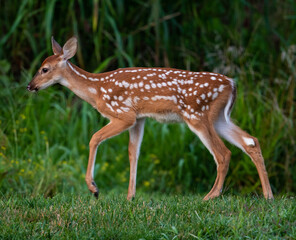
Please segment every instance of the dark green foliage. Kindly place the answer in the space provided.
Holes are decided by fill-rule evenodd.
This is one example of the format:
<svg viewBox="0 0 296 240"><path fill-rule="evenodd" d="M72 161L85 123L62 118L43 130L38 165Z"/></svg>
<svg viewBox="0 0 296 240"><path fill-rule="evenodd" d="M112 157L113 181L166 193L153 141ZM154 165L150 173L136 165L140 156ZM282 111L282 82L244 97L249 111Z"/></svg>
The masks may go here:
<svg viewBox="0 0 296 240"><path fill-rule="evenodd" d="M97 1L73 1L0 0L0 187L0 191L39 194L52 196L59 192L87 192L84 178L88 154L88 142L92 134L108 122L97 113L67 90L58 85L34 95L26 91L26 86L44 59L52 54L50 42L51 34L61 45L74 34L79 38L79 50L73 62L92 73L133 66L166 66L197 71L201 70L219 72L234 78L238 86L238 96L232 115L238 125L259 139L263 151L273 190L279 192L296 191L295 163L296 156L294 123L295 119L296 9L295 1L219 1L162 1L158 0L144 1ZM209 191L215 179L215 164L211 156L193 133L184 125L161 125L149 119L146 125L138 172L138 186L146 191L179 192L197 191L203 193ZM110 190L116 186L126 189L128 182L129 167L127 149L129 134L125 133L100 145L95 172L95 179L99 187ZM225 184L225 191L261 192L259 178L254 166L247 156L228 144L233 153L229 172Z"/></svg>

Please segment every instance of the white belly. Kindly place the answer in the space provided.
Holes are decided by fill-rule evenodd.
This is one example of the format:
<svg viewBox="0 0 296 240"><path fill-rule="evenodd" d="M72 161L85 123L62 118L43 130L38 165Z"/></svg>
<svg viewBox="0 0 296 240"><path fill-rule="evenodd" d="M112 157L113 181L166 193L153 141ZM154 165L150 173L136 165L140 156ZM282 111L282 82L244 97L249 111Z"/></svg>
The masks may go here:
<svg viewBox="0 0 296 240"><path fill-rule="evenodd" d="M183 122L183 120L181 116L179 114L175 113L144 113L142 114L138 114L137 118L141 118L148 117L152 118L158 121L158 122L165 123L170 123Z"/></svg>

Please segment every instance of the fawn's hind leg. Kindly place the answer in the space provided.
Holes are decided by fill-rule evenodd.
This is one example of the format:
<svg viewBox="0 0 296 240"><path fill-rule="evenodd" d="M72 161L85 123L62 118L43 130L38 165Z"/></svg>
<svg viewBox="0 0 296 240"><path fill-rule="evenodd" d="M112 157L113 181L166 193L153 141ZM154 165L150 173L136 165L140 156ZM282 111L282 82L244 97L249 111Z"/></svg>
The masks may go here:
<svg viewBox="0 0 296 240"><path fill-rule="evenodd" d="M242 149L245 153L249 155L256 167L259 175L263 190L264 197L267 199L273 199L273 196L269 181L268 176L258 140L241 129L229 120L228 122L222 117L215 123L215 128L219 135L231 143Z"/></svg>
<svg viewBox="0 0 296 240"><path fill-rule="evenodd" d="M211 190L203 199L206 200L217 197L221 194L225 178L228 171L231 153L226 147L216 132L214 128L211 124L204 124L196 123L198 124L191 123L187 123L190 129L197 135L213 156L215 160L217 167L217 176L214 184Z"/></svg>
<svg viewBox="0 0 296 240"><path fill-rule="evenodd" d="M130 135L129 145L128 152L129 150L130 171L130 176L128 192L127 198L128 200L132 200L135 196L136 190L136 184L137 166L140 149L141 144L143 137L145 121L145 119L138 119L136 123L133 127L129 129L129 137Z"/></svg>

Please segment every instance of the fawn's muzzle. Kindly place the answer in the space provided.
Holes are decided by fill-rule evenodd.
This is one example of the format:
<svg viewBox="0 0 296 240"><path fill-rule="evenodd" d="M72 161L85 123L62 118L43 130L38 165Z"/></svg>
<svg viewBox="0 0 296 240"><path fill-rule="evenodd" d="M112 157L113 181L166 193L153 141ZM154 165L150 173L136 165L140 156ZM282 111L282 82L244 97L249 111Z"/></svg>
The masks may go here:
<svg viewBox="0 0 296 240"><path fill-rule="evenodd" d="M33 92L38 91L38 87L34 86L33 86L30 84L28 84L27 89L28 91L32 91Z"/></svg>

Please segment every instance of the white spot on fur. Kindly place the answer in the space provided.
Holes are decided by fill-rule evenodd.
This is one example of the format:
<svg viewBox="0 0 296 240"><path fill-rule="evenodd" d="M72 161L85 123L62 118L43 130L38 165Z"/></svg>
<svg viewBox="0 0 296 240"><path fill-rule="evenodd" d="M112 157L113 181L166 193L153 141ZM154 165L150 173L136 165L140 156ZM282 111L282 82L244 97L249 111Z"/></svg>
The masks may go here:
<svg viewBox="0 0 296 240"><path fill-rule="evenodd" d="M88 91L93 94L97 94L97 90L94 88L90 87L89 86Z"/></svg>
<svg viewBox="0 0 296 240"><path fill-rule="evenodd" d="M122 85L126 88L128 88L130 84L128 82L124 81L123 80Z"/></svg>
<svg viewBox="0 0 296 240"><path fill-rule="evenodd" d="M106 105L110 110L114 112L114 110L110 104L106 103Z"/></svg>
<svg viewBox="0 0 296 240"><path fill-rule="evenodd" d="M161 96L157 95L151 98L152 101L163 100L167 100L174 101L175 105L177 102L177 100L175 96L174 95L172 96Z"/></svg>
<svg viewBox="0 0 296 240"><path fill-rule="evenodd" d="M224 85L220 85L219 90L219 92L222 92L224 88Z"/></svg>
<svg viewBox="0 0 296 240"><path fill-rule="evenodd" d="M118 106L118 103L115 101L111 101L111 105L114 106Z"/></svg>
<svg viewBox="0 0 296 240"><path fill-rule="evenodd" d="M99 79L97 78L88 77L89 80L92 81L99 81Z"/></svg>
<svg viewBox="0 0 296 240"><path fill-rule="evenodd" d="M133 101L135 102L133 103L137 103L140 99L140 98L136 96L136 98L135 96Z"/></svg>
<svg viewBox="0 0 296 240"><path fill-rule="evenodd" d="M104 94L103 97L103 99L107 99L110 100L110 96L106 94Z"/></svg>
<svg viewBox="0 0 296 240"><path fill-rule="evenodd" d="M132 106L132 102L131 97L128 97L124 102L123 100L123 104L129 107L131 107Z"/></svg>
<svg viewBox="0 0 296 240"><path fill-rule="evenodd" d="M107 91L102 87L101 86L101 91L105 93L107 93Z"/></svg>
<svg viewBox="0 0 296 240"><path fill-rule="evenodd" d="M216 99L218 95L218 92L214 92L214 94L212 96L212 100Z"/></svg>
<svg viewBox="0 0 296 240"><path fill-rule="evenodd" d="M243 141L247 144L245 145L251 146L255 146L255 143L253 139L251 138L249 138L243 137Z"/></svg>
<svg viewBox="0 0 296 240"><path fill-rule="evenodd" d="M79 76L85 78L83 79L87 79L87 77L83 74L79 72L73 67L72 66L69 62L67 62L68 66L72 69L71 70L75 72L75 74L77 74Z"/></svg>
<svg viewBox="0 0 296 240"><path fill-rule="evenodd" d="M121 108L124 112L128 112L130 109L131 108L122 107Z"/></svg>
<svg viewBox="0 0 296 240"><path fill-rule="evenodd" d="M183 116L189 119L191 118L190 113L189 115L186 111L185 113L184 111Z"/></svg>

